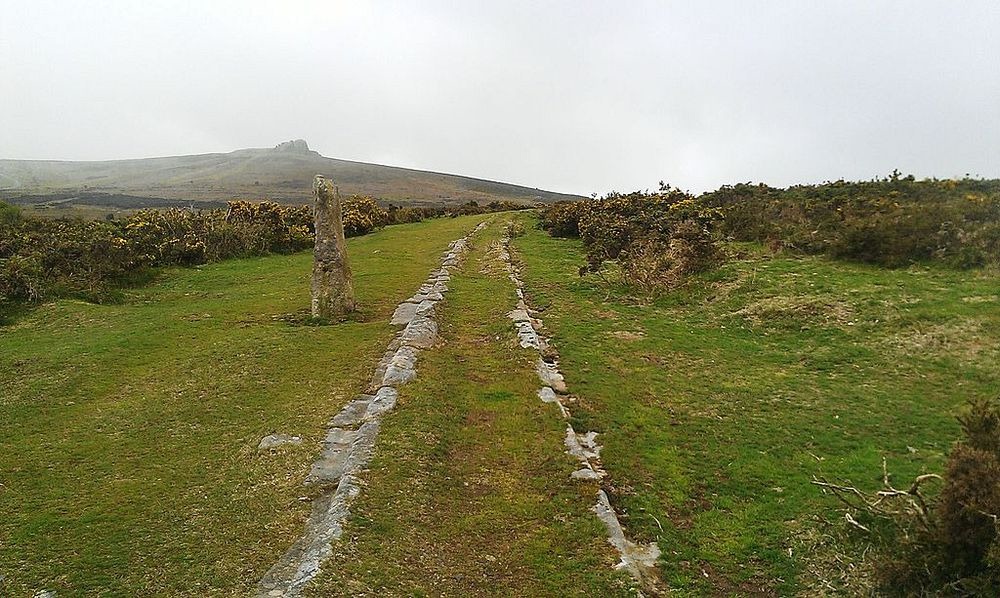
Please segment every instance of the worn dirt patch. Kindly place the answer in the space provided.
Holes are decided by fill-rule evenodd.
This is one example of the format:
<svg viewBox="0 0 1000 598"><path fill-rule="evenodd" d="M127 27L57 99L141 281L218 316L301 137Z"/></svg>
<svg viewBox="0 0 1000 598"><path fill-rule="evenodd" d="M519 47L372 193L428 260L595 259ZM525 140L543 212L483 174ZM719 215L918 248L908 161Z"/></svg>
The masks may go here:
<svg viewBox="0 0 1000 598"><path fill-rule="evenodd" d="M833 326L841 326L853 323L856 314L848 303L812 296L781 296L765 298L754 302L732 314L742 318L754 326L797 328L814 325Z"/></svg>
<svg viewBox="0 0 1000 598"><path fill-rule="evenodd" d="M484 255L479 258L479 272L492 278L502 278L507 276L506 264L503 258L507 252L506 247L498 240L493 240L487 245Z"/></svg>
<svg viewBox="0 0 1000 598"><path fill-rule="evenodd" d="M718 596L735 596L761 598L777 597L779 594L771 587L769 581L759 578L740 581L735 581L719 572L711 563L704 561L691 566L697 566L703 577L707 579L713 588L712 593Z"/></svg>
<svg viewBox="0 0 1000 598"><path fill-rule="evenodd" d="M615 321L619 320L619 314L615 311L606 309L602 309L595 306L597 305L592 302L589 303L594 306L592 313L595 315L603 319L608 320Z"/></svg>
<svg viewBox="0 0 1000 598"><path fill-rule="evenodd" d="M618 331L612 331L609 335L620 340L631 341L635 341L645 337L645 332L641 331L631 331L622 330Z"/></svg>
<svg viewBox="0 0 1000 598"><path fill-rule="evenodd" d="M867 596L875 594L872 580L873 566L873 551L866 549L861 552L860 559L854 551L845 549L851 544L839 525L820 521L806 522L793 520L786 523L788 530L788 549L802 561L803 571L799 579L802 589L797 593L798 597Z"/></svg>
<svg viewBox="0 0 1000 598"><path fill-rule="evenodd" d="M495 412L486 410L475 409L468 412L465 418L466 425L481 427L492 427L496 419L497 415Z"/></svg>
<svg viewBox="0 0 1000 598"><path fill-rule="evenodd" d="M886 339L885 344L908 355L925 355L932 353L949 355L971 360L988 353L995 353L997 349L996 340L984 334L982 322L977 320L968 320L959 322L931 325L924 327L902 331Z"/></svg>

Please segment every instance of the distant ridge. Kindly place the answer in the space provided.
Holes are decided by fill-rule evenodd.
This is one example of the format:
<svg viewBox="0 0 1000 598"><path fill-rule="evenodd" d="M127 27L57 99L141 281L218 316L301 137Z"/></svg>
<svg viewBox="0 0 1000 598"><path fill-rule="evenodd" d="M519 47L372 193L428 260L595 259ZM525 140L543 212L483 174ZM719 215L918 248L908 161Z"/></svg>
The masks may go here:
<svg viewBox="0 0 1000 598"><path fill-rule="evenodd" d="M310 199L312 177L323 174L337 183L343 194L364 194L403 205L451 205L473 201L484 203L496 200L509 200L527 204L580 199L580 196L563 194L517 185L457 175L328 158L310 149L305 140L297 139L280 143L272 148L252 148L223 153L102 161L0 160L0 198L19 203L34 203L45 197L88 203L87 198L126 197L167 200L162 205L174 205L178 202L219 202L237 198L255 200L266 198L285 203L302 203Z"/></svg>

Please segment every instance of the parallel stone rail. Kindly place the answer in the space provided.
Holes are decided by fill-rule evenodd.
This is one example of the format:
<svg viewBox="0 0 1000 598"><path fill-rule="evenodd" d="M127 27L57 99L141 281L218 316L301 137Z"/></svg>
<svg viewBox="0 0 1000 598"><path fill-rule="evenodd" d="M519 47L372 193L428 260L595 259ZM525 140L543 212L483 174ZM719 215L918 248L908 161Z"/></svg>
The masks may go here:
<svg viewBox="0 0 1000 598"><path fill-rule="evenodd" d="M304 532L259 582L256 597L300 597L303 587L320 572L323 562L332 554L332 543L341 536L351 502L361 491L359 478L369 462L379 430L381 416L395 407L399 387L417 376L416 363L421 350L432 347L437 339L437 324L434 318L434 308L448 290L451 270L456 267L467 248L468 239L486 225L484 221L467 235L452 243L444 255L441 268L433 272L416 294L399 305L390 323L404 327L390 343L374 374L369 391L348 403L330 422L321 455L313 465L306 481L326 489L314 502Z"/></svg>
<svg viewBox="0 0 1000 598"><path fill-rule="evenodd" d="M600 459L601 446L596 442L597 432L577 433L570 422L570 412L566 404L571 400L566 383L558 365L558 355L548 338L539 333L543 330L543 322L525 301L524 286L511 255L511 239L506 235L502 240L503 250L498 254L506 266L510 280L514 283L518 301L515 308L508 315L516 328L520 347L538 352L536 372L543 386L536 393L543 402L555 404L566 421L565 445L568 453L579 461L580 467L569 475L572 479L601 481L606 475ZM621 559L617 567L628 571L643 589L658 594L662 591L655 566L661 552L655 542L645 545L637 544L628 539L605 491L599 488L593 509L606 528L609 542L617 551Z"/></svg>

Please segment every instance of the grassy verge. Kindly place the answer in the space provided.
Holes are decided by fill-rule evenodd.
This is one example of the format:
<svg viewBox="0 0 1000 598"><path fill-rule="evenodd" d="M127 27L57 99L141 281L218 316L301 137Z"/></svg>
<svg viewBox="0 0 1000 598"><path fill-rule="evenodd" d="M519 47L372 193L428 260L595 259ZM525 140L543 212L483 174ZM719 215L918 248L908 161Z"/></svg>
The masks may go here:
<svg viewBox="0 0 1000 598"><path fill-rule="evenodd" d="M452 276L451 290L437 312L444 343L421 354L416 381L402 388L397 409L385 418L364 491L352 509L353 515L323 572L311 589L311 595L430 595L479 596L629 595L628 576L613 570L614 553L605 540L603 527L591 510L597 485L572 483L568 477L575 465L562 446L565 429L555 407L540 402L535 394L538 387L530 351L518 349L507 313L516 303L513 287L495 256L502 217L497 217L489 228L478 235L462 269Z"/></svg>
<svg viewBox="0 0 1000 598"><path fill-rule="evenodd" d="M276 318L300 316L309 303L310 253L231 261L196 268L167 271L156 284L129 292L122 305L97 305L65 300L46 304L0 329L0 595L26 595L45 587L64 595L245 595L299 531L309 505L299 500L302 481L317 450L326 420L363 387L393 331L386 323L396 303L411 294L437 264L447 243L471 229L481 216L396 226L348 242L362 314L357 320L326 327L298 326ZM262 454L255 449L260 437L275 432L301 435L303 445Z"/></svg>
<svg viewBox="0 0 1000 598"><path fill-rule="evenodd" d="M834 262L818 257L770 257L754 246L735 248L744 254L718 271L648 305L628 301L619 288L608 291L591 277L578 277L583 250L579 242L550 238L527 222L528 235L516 239L532 304L545 308L543 318L554 334L570 389L580 396L578 429L599 431L605 448L602 457L611 477L613 500L626 515L630 534L661 543L665 579L683 595L786 595L801 591L813 594L842 573L836 552L855 558L864 541L830 546L820 536L843 525L823 526L837 504L808 483L815 474L873 489L880 485L882 456L900 482L924 471L938 471L959 429L952 416L967 398L1000 395L1000 299L995 275L928 268L893 270Z"/></svg>

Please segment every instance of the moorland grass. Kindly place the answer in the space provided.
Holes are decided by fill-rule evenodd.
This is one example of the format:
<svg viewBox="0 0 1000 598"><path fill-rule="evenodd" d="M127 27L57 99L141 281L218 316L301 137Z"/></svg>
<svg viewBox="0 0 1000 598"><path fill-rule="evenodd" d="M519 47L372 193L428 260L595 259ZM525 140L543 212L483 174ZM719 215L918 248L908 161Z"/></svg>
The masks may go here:
<svg viewBox="0 0 1000 598"><path fill-rule="evenodd" d="M584 257L580 242L549 238L522 215L492 218L438 310L443 344L421 355L418 379L402 389L398 408L386 417L371 468L344 537L312 593L615 595L629 591L591 507L596 486L568 481L574 462L562 452L562 422L552 406L538 402L530 352L518 350L506 312L514 303L513 287L489 255L505 218L525 218L527 234L514 240L531 303L539 308L563 359L577 429L599 431L611 495L632 538L660 542L664 578L681 595L815 594L819 576L836 577L837 558L857 558L867 540L843 533L836 502L808 482L816 474L871 490L880 484L883 455L898 482L924 471L939 471L959 428L952 417L965 399L1000 394L1000 298L995 274L920 267L892 270L789 255L771 256L752 244L729 248L739 254L722 268L652 302L636 301L620 289L577 274ZM301 326L308 301L309 254L241 260L166 272L151 286L130 290L119 306L61 300L15 316L0 332L0 592L22 596L47 587L61 595L245 595L301 530L311 492L301 486L330 416L362 389L393 331L386 323L393 308L425 279L446 245L484 217L472 217L398 226L348 241L363 313L334 326ZM301 435L303 445L259 453L258 439L272 432Z"/></svg>
<svg viewBox="0 0 1000 598"><path fill-rule="evenodd" d="M309 507L302 482L316 453L328 418L361 390L393 332L387 321L395 305L413 292L439 262L447 243L469 231L482 217L468 217L396 226L348 242L361 313L356 319L332 326L296 326L308 312L311 253L229 261L197 268L166 270L154 284L128 291L122 305L95 305L66 299L41 305L0 330L0 595L27 595L46 587L62 596L245 595L299 532ZM301 435L304 444L273 451L257 452L259 438L274 432Z"/></svg>
<svg viewBox="0 0 1000 598"><path fill-rule="evenodd" d="M923 267L895 270L792 255L771 256L752 244L729 248L739 255L722 268L652 302L633 300L623 289L577 274L585 255L580 241L550 238L527 221L528 234L515 240L531 304L538 306L562 357L561 366L570 388L578 396L575 429L599 431L614 502L623 514L630 534L660 543L664 578L683 595L813 594L823 589L818 579L857 578L837 569L858 558L868 539L836 534L845 527L836 510L838 504L809 483L813 475L849 482L870 491L881 486L883 456L900 487L921 472L939 472L959 429L954 416L967 398L1000 396L1000 287L995 273ZM840 537L837 545L814 541L823 534Z"/></svg>

